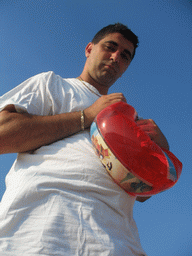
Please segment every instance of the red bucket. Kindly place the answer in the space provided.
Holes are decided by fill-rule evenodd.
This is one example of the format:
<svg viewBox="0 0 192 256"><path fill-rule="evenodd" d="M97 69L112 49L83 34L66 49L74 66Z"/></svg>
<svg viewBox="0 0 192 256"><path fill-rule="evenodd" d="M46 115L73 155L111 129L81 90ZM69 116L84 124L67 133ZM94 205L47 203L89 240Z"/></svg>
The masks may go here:
<svg viewBox="0 0 192 256"><path fill-rule="evenodd" d="M179 178L182 170L182 163L169 151L161 148L154 142L150 138L144 131L142 131L135 121L137 116L135 109L130 105L124 102L120 102L108 106L97 115L91 127L91 137L94 148L102 163L115 182L131 195L148 196L153 195L168 189L175 185Z"/></svg>

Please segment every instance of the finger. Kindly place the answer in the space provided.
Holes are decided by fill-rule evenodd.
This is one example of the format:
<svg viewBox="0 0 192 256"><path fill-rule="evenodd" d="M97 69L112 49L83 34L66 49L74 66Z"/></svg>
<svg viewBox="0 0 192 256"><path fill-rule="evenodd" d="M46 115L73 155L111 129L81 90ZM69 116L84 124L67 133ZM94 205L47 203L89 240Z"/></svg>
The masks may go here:
<svg viewBox="0 0 192 256"><path fill-rule="evenodd" d="M151 119L141 119L143 120L138 120L137 123L140 127L141 125L144 126L144 125L147 126L157 126L155 122Z"/></svg>
<svg viewBox="0 0 192 256"><path fill-rule="evenodd" d="M110 97L114 99L120 100L126 102L127 102L125 96L124 97L123 93L113 93L108 95L110 96Z"/></svg>
<svg viewBox="0 0 192 256"><path fill-rule="evenodd" d="M154 120L150 119L148 119L150 123L154 125L155 126L157 126Z"/></svg>

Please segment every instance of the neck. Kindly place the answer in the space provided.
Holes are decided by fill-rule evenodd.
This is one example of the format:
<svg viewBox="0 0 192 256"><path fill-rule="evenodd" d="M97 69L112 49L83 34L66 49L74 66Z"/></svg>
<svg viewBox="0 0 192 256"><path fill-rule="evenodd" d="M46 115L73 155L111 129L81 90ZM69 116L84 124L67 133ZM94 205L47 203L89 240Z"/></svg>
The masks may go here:
<svg viewBox="0 0 192 256"><path fill-rule="evenodd" d="M88 74L84 74L84 72L82 72L80 76L77 78L79 78L84 81L87 82L93 86L98 90L101 95L106 95L108 92L109 87L108 89L108 87L103 85L99 83L95 80Z"/></svg>

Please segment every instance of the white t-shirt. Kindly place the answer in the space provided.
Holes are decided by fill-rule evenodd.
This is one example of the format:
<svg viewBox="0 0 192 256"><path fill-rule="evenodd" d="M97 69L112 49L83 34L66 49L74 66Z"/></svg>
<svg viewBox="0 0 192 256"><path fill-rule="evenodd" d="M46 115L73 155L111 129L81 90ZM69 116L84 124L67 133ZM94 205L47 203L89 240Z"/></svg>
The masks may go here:
<svg viewBox="0 0 192 256"><path fill-rule="evenodd" d="M22 255L87 256L109 256L146 255L141 246L137 228L133 216L133 206L136 198L129 195L112 180L96 155L93 150L88 129L74 135L38 149L32 153L20 153L6 177L6 190L0 205L0 255ZM26 112L37 115L53 115L62 113L82 110L93 104L99 97L91 91L99 92L93 87L86 83L90 90L77 79L64 79L52 72L47 72L35 76L24 82L0 98L0 111L8 104L14 104L18 112Z"/></svg>

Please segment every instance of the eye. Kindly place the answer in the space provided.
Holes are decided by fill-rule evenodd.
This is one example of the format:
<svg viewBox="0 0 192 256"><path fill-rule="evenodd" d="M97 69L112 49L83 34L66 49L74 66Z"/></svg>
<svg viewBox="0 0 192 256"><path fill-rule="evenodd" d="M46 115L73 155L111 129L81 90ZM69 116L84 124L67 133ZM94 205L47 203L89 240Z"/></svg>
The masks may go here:
<svg viewBox="0 0 192 256"><path fill-rule="evenodd" d="M127 53L122 53L121 55L122 59L126 61L126 62L130 62L131 60L131 59L130 55L126 54Z"/></svg>
<svg viewBox="0 0 192 256"><path fill-rule="evenodd" d="M115 47L112 45L106 45L107 50L115 52L113 51L115 51Z"/></svg>

